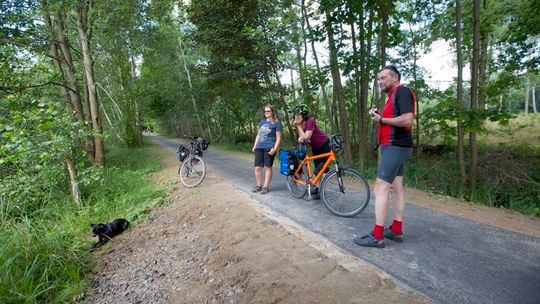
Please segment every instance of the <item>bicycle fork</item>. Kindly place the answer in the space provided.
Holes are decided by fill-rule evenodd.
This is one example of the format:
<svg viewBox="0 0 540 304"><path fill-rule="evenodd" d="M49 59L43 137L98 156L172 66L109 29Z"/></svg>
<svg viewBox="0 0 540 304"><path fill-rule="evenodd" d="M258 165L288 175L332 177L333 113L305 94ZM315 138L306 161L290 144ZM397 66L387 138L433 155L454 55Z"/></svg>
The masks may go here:
<svg viewBox="0 0 540 304"><path fill-rule="evenodd" d="M335 167L336 165L336 175L340 192L343 193L345 193L345 186L344 186L342 174L341 169L339 165L336 160Z"/></svg>
<svg viewBox="0 0 540 304"><path fill-rule="evenodd" d="M311 183L310 178L308 172L310 171L306 170L305 174L306 178L307 192L306 197L305 195L304 199L310 201L313 199L312 194L313 185Z"/></svg>

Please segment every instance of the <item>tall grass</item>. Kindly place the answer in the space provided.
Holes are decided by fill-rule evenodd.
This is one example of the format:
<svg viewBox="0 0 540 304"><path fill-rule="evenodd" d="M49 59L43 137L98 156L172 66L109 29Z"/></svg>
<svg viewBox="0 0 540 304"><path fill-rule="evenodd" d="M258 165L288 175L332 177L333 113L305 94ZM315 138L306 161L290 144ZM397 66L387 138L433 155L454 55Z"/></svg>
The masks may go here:
<svg viewBox="0 0 540 304"><path fill-rule="evenodd" d="M420 158L415 158L406 164L405 177L405 182L410 186L434 193L446 195L493 207L509 209L525 214L540 217L540 162L539 153L529 148L525 151L517 147L501 149L493 146L482 146L480 153L479 178L474 188L468 187L462 179L458 170L458 164L454 153L450 151L439 155L424 155Z"/></svg>
<svg viewBox="0 0 540 304"><path fill-rule="evenodd" d="M86 289L85 275L91 266L89 251L94 241L91 237L90 223L107 222L120 217L136 222L145 215L149 207L163 202L165 191L156 188L148 179L148 174L159 169L159 161L148 155L148 151L114 148L107 155L107 168L103 170L101 177L96 179L84 188L84 206L80 208L74 206L69 196L51 193L46 200L46 204L41 204L39 209L28 212L0 197L0 244L0 303L58 303L71 301Z"/></svg>

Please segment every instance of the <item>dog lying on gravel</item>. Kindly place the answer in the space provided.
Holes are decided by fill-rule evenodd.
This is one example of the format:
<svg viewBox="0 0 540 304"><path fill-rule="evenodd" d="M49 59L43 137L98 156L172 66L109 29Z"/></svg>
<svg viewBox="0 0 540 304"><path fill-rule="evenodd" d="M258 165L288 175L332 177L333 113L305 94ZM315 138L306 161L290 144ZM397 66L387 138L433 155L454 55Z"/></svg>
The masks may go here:
<svg viewBox="0 0 540 304"><path fill-rule="evenodd" d="M95 250L103 245L115 236L119 235L126 230L129 226L129 222L125 219L116 219L110 223L102 224L90 224L92 228L93 236L98 236L98 242L93 246L91 251Z"/></svg>

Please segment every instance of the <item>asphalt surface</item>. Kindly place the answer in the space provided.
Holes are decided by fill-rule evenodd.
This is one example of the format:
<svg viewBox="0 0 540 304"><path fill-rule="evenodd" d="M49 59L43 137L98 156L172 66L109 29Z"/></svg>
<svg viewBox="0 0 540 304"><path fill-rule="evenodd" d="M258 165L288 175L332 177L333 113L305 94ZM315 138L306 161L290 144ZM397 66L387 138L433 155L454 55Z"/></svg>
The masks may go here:
<svg viewBox="0 0 540 304"><path fill-rule="evenodd" d="M438 303L540 303L540 239L442 213L429 209L410 204L406 208L406 221L404 225L404 242L400 244L386 239L385 249L367 248L360 247L351 242L354 237L368 233L371 229L374 222L374 211L373 200L362 213L353 218L343 218L332 215L324 206L320 200L308 201L293 198L289 193L283 176L279 174L279 160L274 165L274 176L270 188L271 192L267 195L253 194L249 190L254 186L253 163L213 151L211 146L204 154L208 172L219 175L240 190L250 194L253 199L271 208L281 215L288 217L309 230L322 236L348 253L380 269L393 277L397 283L426 296ZM149 136L151 140L167 147L174 153L180 142L156 136Z"/></svg>

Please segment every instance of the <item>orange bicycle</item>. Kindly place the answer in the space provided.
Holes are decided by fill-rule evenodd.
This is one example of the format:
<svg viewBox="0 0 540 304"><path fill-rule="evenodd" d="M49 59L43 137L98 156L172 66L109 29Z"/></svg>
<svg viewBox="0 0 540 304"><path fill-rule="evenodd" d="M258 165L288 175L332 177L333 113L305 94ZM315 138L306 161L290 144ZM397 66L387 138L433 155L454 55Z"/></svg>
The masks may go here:
<svg viewBox="0 0 540 304"><path fill-rule="evenodd" d="M326 208L332 213L338 216L347 217L352 217L360 213L367 207L370 197L370 192L369 185L365 178L358 172L350 168L340 165L336 158L336 153L342 150L342 141L339 135L333 135L330 144L332 149L330 152L314 156L306 156L298 161L300 162L295 164L287 177L287 185L289 190L294 197L301 198L312 199L312 189L317 186L322 177L319 193ZM314 170L313 160L327 158L322 168ZM322 178L326 171L333 162L335 166ZM306 143L300 145L305 150Z"/></svg>

